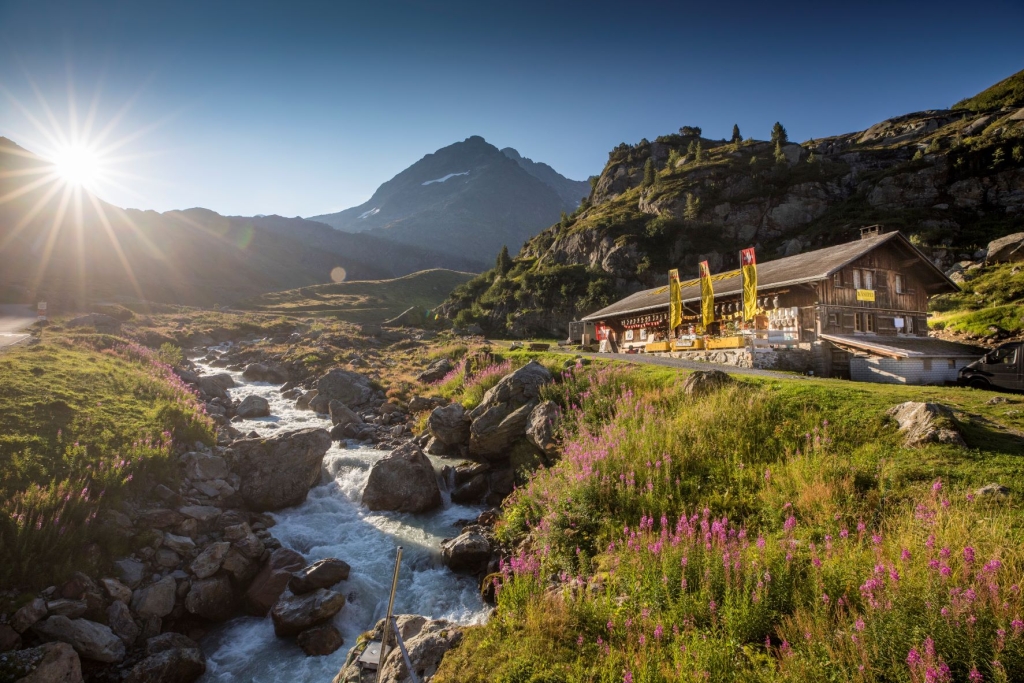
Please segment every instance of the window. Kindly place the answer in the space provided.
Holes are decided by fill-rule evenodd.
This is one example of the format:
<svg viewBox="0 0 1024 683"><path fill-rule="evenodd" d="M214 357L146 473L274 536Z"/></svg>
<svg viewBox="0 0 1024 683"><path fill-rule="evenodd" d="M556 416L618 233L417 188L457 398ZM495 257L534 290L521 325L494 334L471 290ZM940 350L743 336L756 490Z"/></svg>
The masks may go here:
<svg viewBox="0 0 1024 683"><path fill-rule="evenodd" d="M834 287L839 288L843 287L843 275L841 270L833 274L833 283Z"/></svg>
<svg viewBox="0 0 1024 683"><path fill-rule="evenodd" d="M854 315L854 332L863 332L863 327L862 314L859 313Z"/></svg>
<svg viewBox="0 0 1024 683"><path fill-rule="evenodd" d="M904 332L908 334L914 334L914 318L908 315L905 319L905 325Z"/></svg>
<svg viewBox="0 0 1024 683"><path fill-rule="evenodd" d="M640 329L639 337L641 341L646 341L648 336L647 329L645 328L641 328L643 329Z"/></svg>
<svg viewBox="0 0 1024 683"><path fill-rule="evenodd" d="M948 359L948 368L951 369L955 369L956 367L956 360L951 358L952 359Z"/></svg>
<svg viewBox="0 0 1024 683"><path fill-rule="evenodd" d="M994 362L1009 365L1015 365L1017 362L1017 347L1013 346L999 348L992 352L991 356Z"/></svg>
<svg viewBox="0 0 1024 683"><path fill-rule="evenodd" d="M862 274L863 285L863 289L868 290L874 290L873 281L873 271L868 270L864 270Z"/></svg>
<svg viewBox="0 0 1024 683"><path fill-rule="evenodd" d="M624 337L626 341L632 341L634 338L634 330L630 329L626 329Z"/></svg>
<svg viewBox="0 0 1024 683"><path fill-rule="evenodd" d="M859 269L855 269L851 272L853 272L853 287L856 289L861 289L861 272Z"/></svg>
<svg viewBox="0 0 1024 683"><path fill-rule="evenodd" d="M829 313L828 320L828 325L831 327L839 327L839 318L837 313Z"/></svg>
<svg viewBox="0 0 1024 683"><path fill-rule="evenodd" d="M875 330L875 315L871 313L857 313L854 317L854 328L855 332L860 332L873 333Z"/></svg>
<svg viewBox="0 0 1024 683"><path fill-rule="evenodd" d="M932 371L932 358L926 358L922 360L923 364L923 371Z"/></svg>
<svg viewBox="0 0 1024 683"><path fill-rule="evenodd" d="M901 274L895 274L895 278L894 283L896 293L899 294L903 293L903 278Z"/></svg>

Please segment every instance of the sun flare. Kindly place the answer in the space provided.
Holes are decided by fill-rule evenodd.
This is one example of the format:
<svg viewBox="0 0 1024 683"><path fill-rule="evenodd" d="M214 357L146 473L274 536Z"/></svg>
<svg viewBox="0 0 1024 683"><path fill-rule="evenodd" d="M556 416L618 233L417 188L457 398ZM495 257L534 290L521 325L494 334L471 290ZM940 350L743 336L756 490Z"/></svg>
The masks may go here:
<svg viewBox="0 0 1024 683"><path fill-rule="evenodd" d="M68 185L93 190L101 179L102 173L102 159L95 149L85 144L78 143L65 146L55 152L52 159L55 174Z"/></svg>

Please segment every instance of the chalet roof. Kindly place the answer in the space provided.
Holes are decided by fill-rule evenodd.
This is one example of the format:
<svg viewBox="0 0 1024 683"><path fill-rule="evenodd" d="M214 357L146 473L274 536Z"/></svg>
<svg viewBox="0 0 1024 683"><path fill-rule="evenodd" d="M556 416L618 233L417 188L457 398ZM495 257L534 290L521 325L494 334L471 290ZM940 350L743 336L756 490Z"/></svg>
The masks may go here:
<svg viewBox="0 0 1024 683"><path fill-rule="evenodd" d="M797 255L757 264L758 291L774 289L822 280L881 245L895 240L916 256L924 269L930 272L937 284L951 292L959 291L958 286L954 283L922 253L897 231L863 238L858 240ZM667 307L669 303L668 287L663 286L635 293L605 308L584 317L583 320L595 321L610 317L649 311ZM714 283L715 297L734 295L742 292L742 277L737 270L735 275ZM700 284L682 287L681 294L683 304L700 300Z"/></svg>
<svg viewBox="0 0 1024 683"><path fill-rule="evenodd" d="M819 337L847 350L868 355L893 358L966 357L977 359L984 355L989 349L930 337L910 337L871 335L845 335L823 334Z"/></svg>

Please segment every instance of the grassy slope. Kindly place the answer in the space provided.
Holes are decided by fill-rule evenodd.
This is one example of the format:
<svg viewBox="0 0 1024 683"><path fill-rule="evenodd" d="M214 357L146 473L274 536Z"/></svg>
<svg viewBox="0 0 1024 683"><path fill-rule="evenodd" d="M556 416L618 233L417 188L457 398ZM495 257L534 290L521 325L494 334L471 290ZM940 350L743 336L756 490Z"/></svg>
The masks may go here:
<svg viewBox="0 0 1024 683"><path fill-rule="evenodd" d="M1024 271L1019 264L1004 264L972 270L965 273L966 279L959 293L945 295L935 298L930 305L934 314L930 321L932 327L983 336L990 334L989 326L996 325L1014 334L1020 334L1024 329Z"/></svg>
<svg viewBox="0 0 1024 683"><path fill-rule="evenodd" d="M987 680L1019 680L1023 643L1009 623L1023 607L1009 585L1023 579L1021 495L1014 483L1024 474L1024 415L1018 403L990 405L991 393L955 388L897 387L818 380L743 380L739 388L694 401L678 392L679 372L645 366L602 379L571 379L548 391L552 397L583 404L592 435L573 436L562 461L536 478L506 503L500 534L515 550L494 618L484 627L470 629L462 646L446 657L436 681L523 683L700 680L924 680L922 669L914 679L904 659L929 636L957 680L965 680L969 667L977 665ZM904 400L939 401L958 410L969 449L940 445L908 450L884 411ZM982 558L1002 557L997 584L1008 606L976 606L977 625L964 632L964 621L938 618L938 606L949 604L949 585L967 586L974 576L958 557L967 544ZM747 544L729 541L706 553L703 541L664 541L665 551L650 551L658 539L657 528L629 541L622 528L638 529L645 514L675 524L677 514L699 514L706 506L712 518L724 516L746 529ZM903 572L903 587L886 584L888 607L872 608L860 589L879 563ZM965 492L994 481L1015 489L1007 501L993 505L965 502ZM956 568L945 584L925 562L931 556ZM949 561L924 545L929 531L956 554ZM863 538L839 544L840 528L852 529L860 521L868 526ZM680 592L680 561L689 555L689 586ZM734 552L732 574L722 574L721 552ZM996 625L1015 635L999 653ZM1011 677L998 679L992 659L1005 661ZM767 569L776 579L769 589L754 586ZM767 550L758 550L749 542L760 534L767 539ZM931 493L934 481L942 480L942 495ZM576 575L591 589L573 589Z"/></svg>
<svg viewBox="0 0 1024 683"><path fill-rule="evenodd" d="M954 105L953 109L964 109L974 111L982 111L1007 106L1024 106L1024 69L987 89L975 96L961 101Z"/></svg>
<svg viewBox="0 0 1024 683"><path fill-rule="evenodd" d="M89 563L81 549L93 540L109 540L95 534L94 516L149 476L161 476L172 438L181 441L212 440L212 427L184 387L146 350L125 346L123 341L95 335L60 336L36 346L11 348L0 355L0 466L0 549L6 558L0 567L0 584L38 584L57 579L76 562Z"/></svg>
<svg viewBox="0 0 1024 683"><path fill-rule="evenodd" d="M249 302L249 306L257 310L285 314L313 314L333 317L356 323L378 323L396 316L413 306L423 309L432 309L442 302L454 288L472 278L473 274L441 269L432 269L389 280L344 282L306 287L263 295Z"/></svg>

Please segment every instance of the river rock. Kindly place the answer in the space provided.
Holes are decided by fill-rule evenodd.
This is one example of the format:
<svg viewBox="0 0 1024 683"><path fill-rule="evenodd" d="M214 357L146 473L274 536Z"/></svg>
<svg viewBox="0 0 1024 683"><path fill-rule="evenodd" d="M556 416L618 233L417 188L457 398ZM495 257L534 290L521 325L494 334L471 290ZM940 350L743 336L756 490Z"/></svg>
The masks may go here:
<svg viewBox="0 0 1024 683"><path fill-rule="evenodd" d="M246 366L242 374L245 379L252 381L257 381L273 383L284 383L288 381L288 374L286 370L280 366L263 363L253 363Z"/></svg>
<svg viewBox="0 0 1024 683"><path fill-rule="evenodd" d="M217 507L205 505L192 505L179 508L179 512L188 518L196 520L201 527L212 525L221 515L222 511Z"/></svg>
<svg viewBox="0 0 1024 683"><path fill-rule="evenodd" d="M190 452L183 457L184 473L187 478L196 481L203 481L221 479L225 479L230 475L230 471L224 458L210 453Z"/></svg>
<svg viewBox="0 0 1024 683"><path fill-rule="evenodd" d="M507 404L500 403L493 405L473 420L470 431L469 454L475 457L482 457L489 460L499 460L507 457L514 441L525 434L529 418L534 408L534 404L528 403L510 412Z"/></svg>
<svg viewBox="0 0 1024 683"><path fill-rule="evenodd" d="M128 558L124 558L114 562L114 567L120 579L130 588L135 588L140 585L145 575L145 568L143 564L137 560Z"/></svg>
<svg viewBox="0 0 1024 683"><path fill-rule="evenodd" d="M215 398L228 399L227 389L235 386L234 381L230 374L224 373L205 376L199 378L198 385L199 389L208 396Z"/></svg>
<svg viewBox="0 0 1024 683"><path fill-rule="evenodd" d="M303 393L296 399L295 408L299 410L311 410L311 402L318 394L317 390L313 389Z"/></svg>
<svg viewBox="0 0 1024 683"><path fill-rule="evenodd" d="M326 621L336 615L344 606L346 600L344 594L322 588L304 595L296 596L286 593L277 601L270 611L277 637L294 636L307 629Z"/></svg>
<svg viewBox="0 0 1024 683"><path fill-rule="evenodd" d="M986 263L994 263L1024 261L1024 232L1017 232L992 241L988 245L986 256Z"/></svg>
<svg viewBox="0 0 1024 683"><path fill-rule="evenodd" d="M442 358L432 362L428 367L417 375L417 380L422 383L427 384L431 384L439 381L455 368L449 358Z"/></svg>
<svg viewBox="0 0 1024 683"><path fill-rule="evenodd" d="M182 521L182 515L176 511L165 508L154 508L140 512L137 518L138 525L143 528L164 529L172 527L178 524Z"/></svg>
<svg viewBox="0 0 1024 683"><path fill-rule="evenodd" d="M286 588L293 572L299 570L306 564L304 559L298 552L285 548L279 548L272 552L270 557L250 585L245 595L245 605L248 612L256 616L265 616L280 597Z"/></svg>
<svg viewBox="0 0 1024 683"><path fill-rule="evenodd" d="M396 619L401 635L413 667L421 681L428 681L433 677L445 654L461 642L464 632L456 625L446 620L431 620L418 615L398 615ZM405 666L403 655L398 647L392 647L385 660L380 679L382 683L408 683L411 679ZM358 680L359 672L354 656L350 655L345 666L333 680L333 683L346 683L351 680ZM377 624L369 638L379 640L383 637L383 618Z"/></svg>
<svg viewBox="0 0 1024 683"><path fill-rule="evenodd" d="M125 657L125 643L114 634L108 626L83 619L71 619L56 614L36 624L32 628L35 633L45 640L65 642L71 645L80 656L97 661L107 663L119 662Z"/></svg>
<svg viewBox="0 0 1024 683"><path fill-rule="evenodd" d="M15 612L11 625L19 633L23 633L46 616L47 612L46 602L41 598L36 598L23 606Z"/></svg>
<svg viewBox="0 0 1024 683"><path fill-rule="evenodd" d="M173 610L176 596L176 581L172 576L167 576L143 589L134 592L131 604L133 611L143 618L157 617L161 618L167 616Z"/></svg>
<svg viewBox="0 0 1024 683"><path fill-rule="evenodd" d="M362 495L362 503L374 511L385 510L416 513L425 512L441 506L442 501L436 475L431 462L416 444L409 441L374 463Z"/></svg>
<svg viewBox="0 0 1024 683"><path fill-rule="evenodd" d="M333 425L337 427L343 427L352 424L359 424L363 422L362 419L342 402L336 399L329 400L328 409Z"/></svg>
<svg viewBox="0 0 1024 683"><path fill-rule="evenodd" d="M452 571L459 572L477 573L485 570L491 554L490 542L481 534L473 531L462 534L456 538L443 541L440 546L442 559Z"/></svg>
<svg viewBox="0 0 1024 683"><path fill-rule="evenodd" d="M559 414L558 405L551 401L544 401L537 405L530 414L526 429L526 434L529 441L548 456L556 456L558 448L555 438L555 432Z"/></svg>
<svg viewBox="0 0 1024 683"><path fill-rule="evenodd" d="M340 401L350 407L357 408L366 404L373 398L374 390L369 379L361 374L339 368L334 368L319 378L317 383L318 399L325 398L329 401L333 399Z"/></svg>
<svg viewBox="0 0 1024 683"><path fill-rule="evenodd" d="M187 556L196 548L195 543L190 537L177 535L169 533L165 533L163 539L164 546L172 550L180 555Z"/></svg>
<svg viewBox="0 0 1024 683"><path fill-rule="evenodd" d="M192 683L205 673L206 667L205 657L200 648L194 641L179 633L168 632L148 639L145 658L134 666L123 680L123 683Z"/></svg>
<svg viewBox="0 0 1024 683"><path fill-rule="evenodd" d="M350 573L350 567L348 563L336 558L327 558L318 561L304 568L293 575L288 584L288 588L294 595L300 595L311 592L320 588L328 588L348 578Z"/></svg>
<svg viewBox="0 0 1024 683"><path fill-rule="evenodd" d="M682 388L683 393L687 396L699 396L716 391L732 383L732 378L726 373L720 370L710 370L706 371L701 370L693 372L687 376L683 383Z"/></svg>
<svg viewBox="0 0 1024 683"><path fill-rule="evenodd" d="M141 629L132 616L129 608L127 604L119 600L115 600L107 609L106 615L108 624L115 635L116 635L129 647L133 644L141 633Z"/></svg>
<svg viewBox="0 0 1024 683"><path fill-rule="evenodd" d="M248 395L240 404L235 411L236 416L243 418L251 418L266 417L271 414L269 402L263 397L256 395Z"/></svg>
<svg viewBox="0 0 1024 683"><path fill-rule="evenodd" d="M12 653L5 662L0 662L0 674L12 674L16 676L24 672L24 676L14 679L18 683L83 683L80 658L71 645L63 642L50 642L37 647Z"/></svg>
<svg viewBox="0 0 1024 683"><path fill-rule="evenodd" d="M428 420L428 429L432 437L447 447L454 446L464 443L470 438L470 422L462 405L454 402L445 406L435 408L431 413Z"/></svg>
<svg viewBox="0 0 1024 683"><path fill-rule="evenodd" d="M192 563L190 567L193 573L200 579L204 579L214 575L220 569L224 559L231 547L231 542L216 542L206 547Z"/></svg>
<svg viewBox="0 0 1024 683"><path fill-rule="evenodd" d="M914 448L930 443L941 443L966 446L953 412L947 407L938 403L906 402L890 408L887 414L898 422L900 432L905 433L904 446Z"/></svg>
<svg viewBox="0 0 1024 683"><path fill-rule="evenodd" d="M274 436L270 438L249 438L236 441L231 445L234 455L231 465L233 470L241 479L239 492L250 509L258 511L270 511L298 505L304 501L310 488L319 481L323 457L332 443L330 435L325 429L311 428Z"/></svg>
<svg viewBox="0 0 1024 683"><path fill-rule="evenodd" d="M75 619L84 616L87 610L87 606L84 600L72 600L61 598L63 599L52 600L47 603L47 613L51 615L60 615L65 616L71 619Z"/></svg>
<svg viewBox="0 0 1024 683"><path fill-rule="evenodd" d="M297 642L299 646L307 656L323 656L331 654L340 648L344 642L343 638L337 628L330 624L324 624L302 631L297 638Z"/></svg>
<svg viewBox="0 0 1024 683"><path fill-rule="evenodd" d="M126 603L130 603L132 596L132 590L118 580L111 578L103 578L101 583L108 596L113 600L120 600Z"/></svg>
<svg viewBox="0 0 1024 683"><path fill-rule="evenodd" d="M185 608L190 613L211 621L224 621L233 616L238 605L229 579L225 576L215 576L210 578L193 581L185 600Z"/></svg>
<svg viewBox="0 0 1024 683"><path fill-rule="evenodd" d="M477 474L467 481L461 484L457 484L455 489L451 493L451 499L453 503L460 504L474 504L480 501L486 494L488 490L488 480L486 474Z"/></svg>

